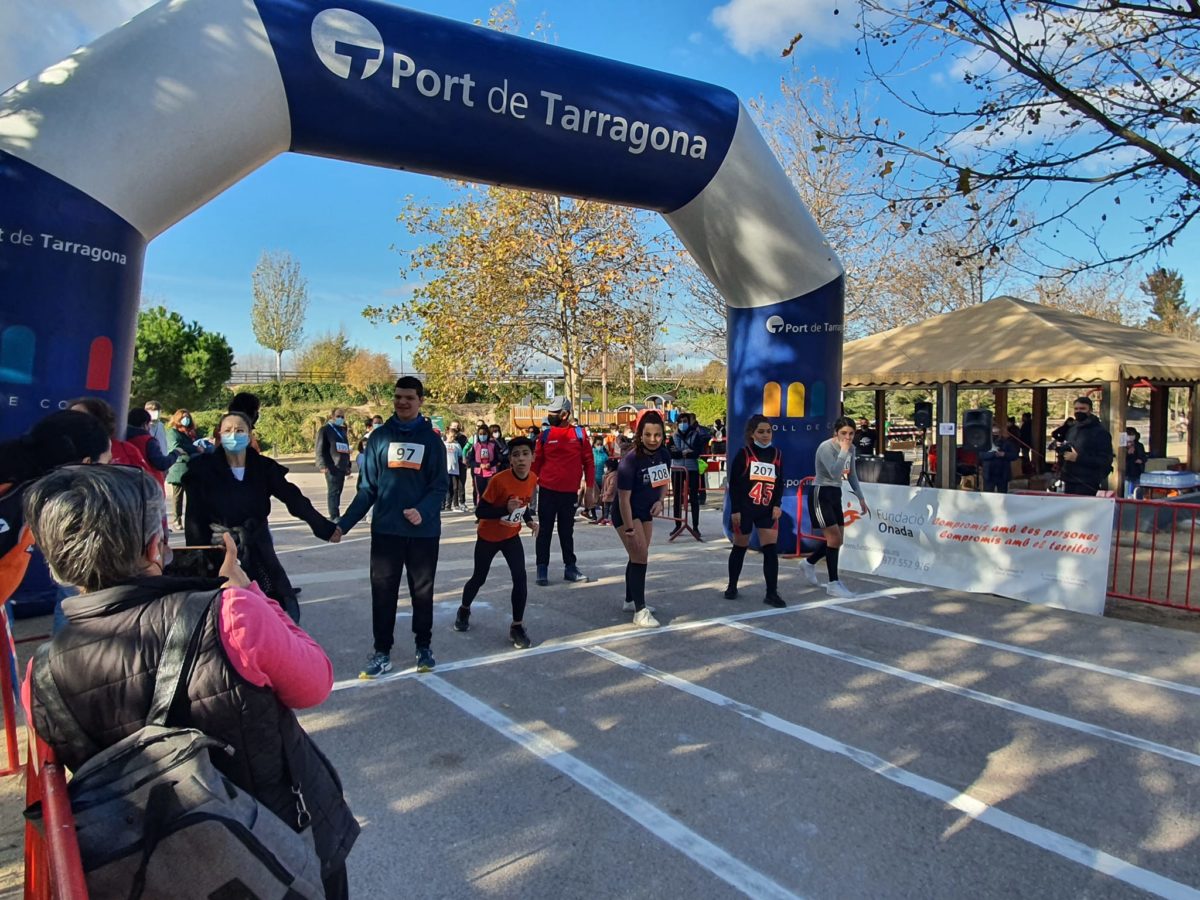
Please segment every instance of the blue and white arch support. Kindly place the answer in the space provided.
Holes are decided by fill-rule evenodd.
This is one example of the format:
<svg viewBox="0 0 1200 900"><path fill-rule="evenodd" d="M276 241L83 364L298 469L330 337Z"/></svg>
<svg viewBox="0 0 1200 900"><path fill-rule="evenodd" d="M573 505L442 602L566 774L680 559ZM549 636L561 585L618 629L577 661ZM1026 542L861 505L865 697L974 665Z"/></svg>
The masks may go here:
<svg viewBox="0 0 1200 900"><path fill-rule="evenodd" d="M165 0L66 60L0 96L0 424L0 436L18 432L71 395L98 392L123 411L131 366L142 258L147 242L248 173L286 150L648 208L662 213L730 303L730 422L734 429L761 406L771 384L804 386L805 403L781 403L776 421L790 482L810 471L813 448L837 406L841 335L841 268L743 107L729 90L367 0ZM335 230L340 210L313 210Z"/></svg>

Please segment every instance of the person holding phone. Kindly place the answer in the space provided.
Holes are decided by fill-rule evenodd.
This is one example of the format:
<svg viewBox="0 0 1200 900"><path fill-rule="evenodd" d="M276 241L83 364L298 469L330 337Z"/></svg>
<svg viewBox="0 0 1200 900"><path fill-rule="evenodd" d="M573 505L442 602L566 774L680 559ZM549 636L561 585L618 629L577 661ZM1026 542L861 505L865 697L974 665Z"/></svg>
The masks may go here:
<svg viewBox="0 0 1200 900"><path fill-rule="evenodd" d="M844 518L842 496L842 482L848 483L859 502L862 515L869 515L869 509L856 473L856 455L854 441L856 430L854 419L842 416L833 422L834 436L819 445L815 457L815 479L809 498L809 512L812 523L823 530L825 540L800 567L809 585L819 586L815 566L820 559L825 558L829 580L825 590L833 597L852 598L855 594L839 580L838 557L843 541Z"/></svg>
<svg viewBox="0 0 1200 900"><path fill-rule="evenodd" d="M612 522L629 558L625 573L626 587L625 611L634 611L633 624L639 627L658 627L659 623L645 603L645 585L648 568L648 552L652 537L654 516L662 514L664 493L670 482L671 455L664 445L665 439L663 418L658 411L650 411L643 414L637 425L634 437L634 451L621 458L617 474L617 501L613 506Z"/></svg>
<svg viewBox="0 0 1200 900"><path fill-rule="evenodd" d="M777 591L778 571L778 521L781 516L784 483L780 450L773 446L773 429L769 419L759 413L749 417L745 427L745 445L739 449L728 469L731 512L732 545L728 562L729 582L724 595L726 599L736 599L738 595L738 582L750 540L751 531L757 529L766 586L765 604L777 608L787 606Z"/></svg>
<svg viewBox="0 0 1200 900"><path fill-rule="evenodd" d="M267 595L277 601L294 621L299 622L300 612L295 591L275 552L268 524L272 498L282 501L293 516L307 523L317 538L335 543L342 537L338 526L320 514L298 488L286 479L288 470L276 461L260 454L250 446L252 423L243 413L229 412L220 419L216 433L220 450L192 459L182 480L186 494L185 534L188 545L212 545L215 532L232 532L239 542L242 564Z"/></svg>
<svg viewBox="0 0 1200 900"><path fill-rule="evenodd" d="M161 526L165 500L160 487L144 471L118 466L66 465L49 473L28 487L22 508L37 545L45 555L56 581L79 591L64 601L67 624L51 641L46 662L76 728L66 728L31 679L28 705L38 732L64 764L76 772L91 756L141 729L151 704L156 664L183 605L200 593L210 606L180 705L187 723L228 746L230 753L213 752L212 762L233 784L250 793L298 832L296 782L300 781L327 899L348 897L345 862L360 829L344 797L336 771L300 724L292 710L317 706L327 698L333 685L333 666L319 644L278 609L239 565L235 545L226 533L220 578L175 578L163 574L165 547Z"/></svg>

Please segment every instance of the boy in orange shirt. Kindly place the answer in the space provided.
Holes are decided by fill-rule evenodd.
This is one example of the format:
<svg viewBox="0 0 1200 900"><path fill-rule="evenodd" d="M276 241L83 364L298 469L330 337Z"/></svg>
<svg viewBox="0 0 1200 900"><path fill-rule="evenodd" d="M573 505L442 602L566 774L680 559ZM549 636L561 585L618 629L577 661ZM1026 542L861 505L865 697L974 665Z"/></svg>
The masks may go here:
<svg viewBox="0 0 1200 900"><path fill-rule="evenodd" d="M508 637L516 649L527 649L532 645L522 623L527 597L527 578L524 553L520 535L522 521L528 524L536 537L538 526L530 510L537 477L531 471L534 455L534 442L523 436L509 441L509 468L491 477L476 509L478 521L473 574L465 586L461 603L453 626L456 631L464 632L469 629L470 605L486 580L491 563L498 552L503 555L512 576L512 623Z"/></svg>

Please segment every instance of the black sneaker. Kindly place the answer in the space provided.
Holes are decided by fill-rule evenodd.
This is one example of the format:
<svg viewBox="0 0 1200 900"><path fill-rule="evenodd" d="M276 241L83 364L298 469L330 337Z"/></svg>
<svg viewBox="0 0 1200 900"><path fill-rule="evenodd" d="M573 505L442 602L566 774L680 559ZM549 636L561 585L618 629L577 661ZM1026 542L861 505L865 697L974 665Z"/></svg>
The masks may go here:
<svg viewBox="0 0 1200 900"><path fill-rule="evenodd" d="M728 587L724 592L724 598L728 600L733 600L738 598L738 591L736 587Z"/></svg>
<svg viewBox="0 0 1200 900"><path fill-rule="evenodd" d="M517 649L527 649L531 647L531 641L522 625L515 624L510 626L509 638L513 645Z"/></svg>
<svg viewBox="0 0 1200 900"><path fill-rule="evenodd" d="M465 632L469 630L469 624L470 610L460 606L457 611L453 626L454 630L458 632Z"/></svg>
<svg viewBox="0 0 1200 900"><path fill-rule="evenodd" d="M776 608L785 608L787 603L776 593L769 593L764 598L764 604Z"/></svg>
<svg viewBox="0 0 1200 900"><path fill-rule="evenodd" d="M536 576L535 583L539 586L549 586L548 569L548 565L536 565Z"/></svg>
<svg viewBox="0 0 1200 900"><path fill-rule="evenodd" d="M576 565L565 566L564 573L564 580L569 582L586 583L591 580L578 569Z"/></svg>
<svg viewBox="0 0 1200 900"><path fill-rule="evenodd" d="M361 671L359 675L359 679L364 680L372 680L392 670L392 664L388 653L376 652L369 659L366 665Z"/></svg>
<svg viewBox="0 0 1200 900"><path fill-rule="evenodd" d="M436 663L429 647L419 647L416 651L416 668L418 672L429 672L435 667Z"/></svg>

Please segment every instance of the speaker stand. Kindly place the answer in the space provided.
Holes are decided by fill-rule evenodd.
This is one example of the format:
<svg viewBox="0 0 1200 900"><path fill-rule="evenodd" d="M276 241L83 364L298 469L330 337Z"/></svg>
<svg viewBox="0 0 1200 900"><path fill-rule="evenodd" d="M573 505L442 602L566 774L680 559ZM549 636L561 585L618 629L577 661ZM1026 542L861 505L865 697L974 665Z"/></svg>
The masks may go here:
<svg viewBox="0 0 1200 900"><path fill-rule="evenodd" d="M921 434L922 465L916 484L919 487L935 487L932 474L928 469L928 450L926 442L926 430L922 429Z"/></svg>

